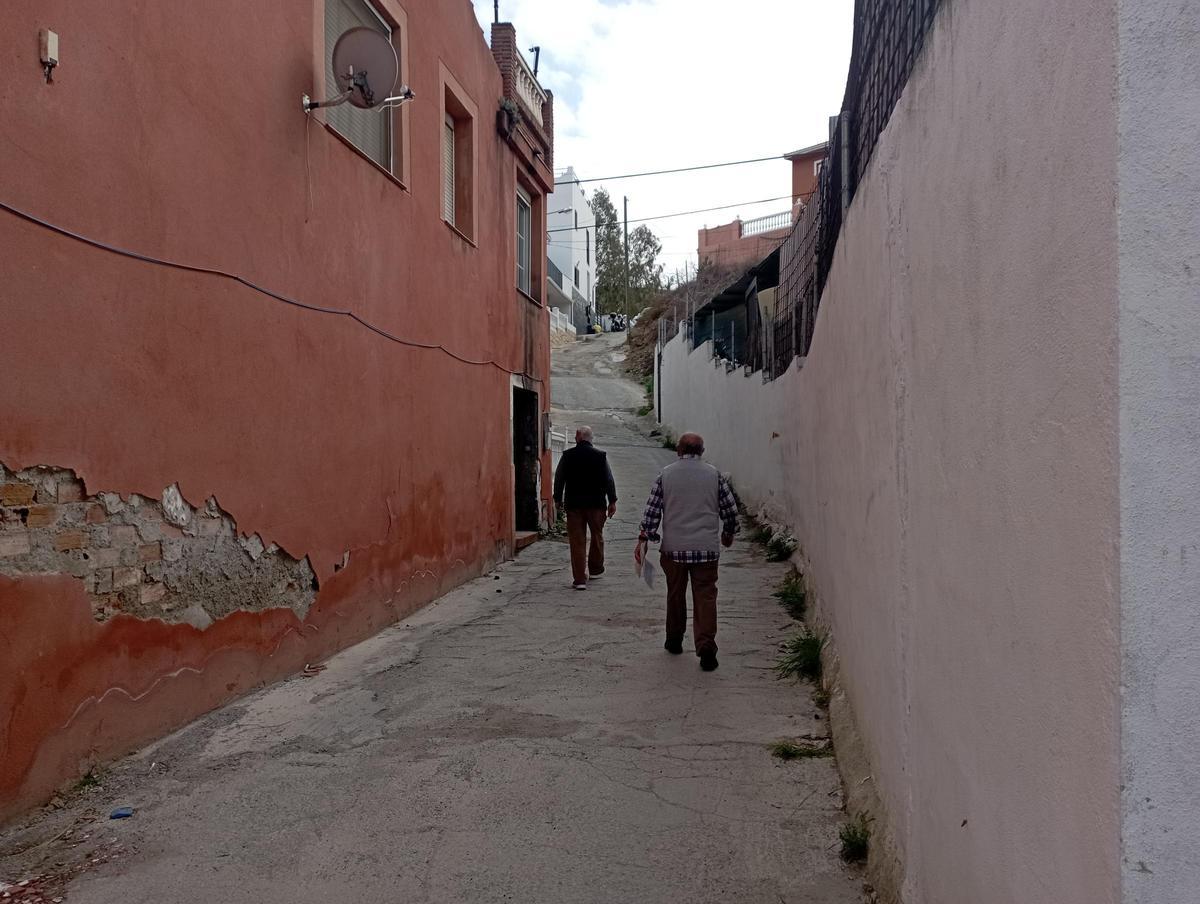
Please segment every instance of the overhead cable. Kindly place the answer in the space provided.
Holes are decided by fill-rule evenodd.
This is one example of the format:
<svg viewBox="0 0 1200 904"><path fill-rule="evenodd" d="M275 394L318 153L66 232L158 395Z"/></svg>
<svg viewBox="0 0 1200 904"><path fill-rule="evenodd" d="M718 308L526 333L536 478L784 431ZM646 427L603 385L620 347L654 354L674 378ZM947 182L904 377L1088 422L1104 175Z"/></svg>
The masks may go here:
<svg viewBox="0 0 1200 904"><path fill-rule="evenodd" d="M547 233L555 233L575 231L596 228L620 227L626 222L631 223L639 223L729 209L784 200L790 200L794 197L790 195L737 203L695 210L684 211L634 219L624 221L620 220L608 223L598 222L585 226L547 229ZM801 199L811 197L816 191L811 191L795 197Z"/></svg>
<svg viewBox="0 0 1200 904"><path fill-rule="evenodd" d="M660 175L703 170L742 165L785 159L782 155L773 155L773 156L676 168L583 179L570 179L556 180L556 184L581 184L605 181L612 181Z"/></svg>

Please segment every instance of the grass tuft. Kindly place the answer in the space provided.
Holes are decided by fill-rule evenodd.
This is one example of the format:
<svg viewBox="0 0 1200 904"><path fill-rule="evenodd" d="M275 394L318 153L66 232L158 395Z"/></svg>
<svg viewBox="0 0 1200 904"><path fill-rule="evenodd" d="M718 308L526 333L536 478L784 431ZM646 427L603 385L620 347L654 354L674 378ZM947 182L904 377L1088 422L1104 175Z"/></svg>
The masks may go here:
<svg viewBox="0 0 1200 904"><path fill-rule="evenodd" d="M830 693L823 688L819 687L812 692L812 700L815 706L823 710L828 710L830 702Z"/></svg>
<svg viewBox="0 0 1200 904"><path fill-rule="evenodd" d="M870 820L865 813L861 813L843 825L838 832L841 843L841 849L840 853L843 860L849 863L866 861L869 852L870 828Z"/></svg>
<svg viewBox="0 0 1200 904"><path fill-rule="evenodd" d="M766 545L768 561L777 562L787 561L795 551L798 545L795 539L785 532L780 532L773 535Z"/></svg>
<svg viewBox="0 0 1200 904"><path fill-rule="evenodd" d="M779 679L794 677L800 678L819 679L821 675L821 653L825 638L806 627L796 633L784 643L780 657L773 668Z"/></svg>
<svg viewBox="0 0 1200 904"><path fill-rule="evenodd" d="M773 595L793 619L802 620L805 614L807 602L807 593L803 577L799 572L793 569L784 579L780 586L774 591Z"/></svg>
<svg viewBox="0 0 1200 904"><path fill-rule="evenodd" d="M652 405L647 404L639 408L637 413L639 417L644 417L652 413L654 409L653 409Z"/></svg>
<svg viewBox="0 0 1200 904"><path fill-rule="evenodd" d="M788 740L780 740L769 745L772 756L787 761L809 758L828 758L834 755L832 745L827 742L821 743L798 743Z"/></svg>
<svg viewBox="0 0 1200 904"><path fill-rule="evenodd" d="M753 526L750 532L750 541L766 548L775 534L769 526L756 522L752 521Z"/></svg>
<svg viewBox="0 0 1200 904"><path fill-rule="evenodd" d="M100 787L102 783L101 773L93 766L76 782L75 791L80 792Z"/></svg>
<svg viewBox="0 0 1200 904"><path fill-rule="evenodd" d="M673 451L677 451L677 446L674 440L669 437L663 437L662 444L663 448Z"/></svg>

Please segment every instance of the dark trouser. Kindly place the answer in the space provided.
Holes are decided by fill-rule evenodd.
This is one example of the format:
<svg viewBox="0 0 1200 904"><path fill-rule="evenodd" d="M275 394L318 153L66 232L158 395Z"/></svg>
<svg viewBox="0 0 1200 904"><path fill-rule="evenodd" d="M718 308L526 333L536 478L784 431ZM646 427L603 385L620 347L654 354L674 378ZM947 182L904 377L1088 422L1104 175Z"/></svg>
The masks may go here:
<svg viewBox="0 0 1200 904"><path fill-rule="evenodd" d="M604 568L604 550L603 529L608 516L605 508L593 509L569 510L567 514L567 527L573 578L574 583L585 583L589 572L593 575L603 574ZM587 538L590 531L590 546Z"/></svg>
<svg viewBox="0 0 1200 904"><path fill-rule="evenodd" d="M717 649L715 638L717 630L718 563L688 564L673 561L666 553L661 553L660 561L667 585L667 607L666 634L669 639L682 639L686 631L687 621L687 587L690 576L692 589L694 625L693 630L696 653L700 655L706 652L716 653Z"/></svg>

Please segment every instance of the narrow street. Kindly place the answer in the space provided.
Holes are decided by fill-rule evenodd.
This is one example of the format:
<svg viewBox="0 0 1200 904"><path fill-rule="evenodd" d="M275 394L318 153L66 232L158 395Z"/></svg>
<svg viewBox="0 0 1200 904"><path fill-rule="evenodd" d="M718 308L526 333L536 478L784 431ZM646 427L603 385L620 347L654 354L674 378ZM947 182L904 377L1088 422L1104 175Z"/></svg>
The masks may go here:
<svg viewBox="0 0 1200 904"><path fill-rule="evenodd" d="M542 540L493 574L468 584L402 623L332 659L316 677L295 677L229 705L107 770L98 782L0 837L0 851L40 845L0 861L3 880L88 863L61 893L73 904L124 904L197 900L273 902L785 902L831 904L861 901L861 879L841 864L836 854L841 794L833 760L779 761L766 748L773 740L825 734L827 725L803 688L777 681L769 668L790 621L770 595L786 566L767 564L741 536L722 562L719 671L702 674L693 655L670 656L662 648L662 594L635 581L630 562L638 517L652 478L673 456L634 428L641 389L620 375L622 333L585 340L555 354L554 418L560 429L590 423L612 463L622 501L608 532L609 572L585 593L571 592L565 543ZM110 822L107 815L116 806L134 807L133 818Z"/></svg>

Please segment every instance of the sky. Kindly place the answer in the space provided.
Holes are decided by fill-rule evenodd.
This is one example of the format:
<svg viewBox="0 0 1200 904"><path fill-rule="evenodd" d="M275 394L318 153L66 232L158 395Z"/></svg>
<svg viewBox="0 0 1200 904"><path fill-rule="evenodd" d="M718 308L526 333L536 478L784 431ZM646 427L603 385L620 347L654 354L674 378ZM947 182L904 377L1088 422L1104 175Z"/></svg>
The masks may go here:
<svg viewBox="0 0 1200 904"><path fill-rule="evenodd" d="M843 94L850 50L853 0L737 0L732 4L707 0L500 0L500 18L515 24L520 47L542 46L538 81L555 95L555 168L574 167L580 179L778 155L827 139L828 117L837 113ZM586 188L606 187L620 211L623 196L629 195L629 219L734 204L731 209L647 223L663 241L665 273L696 265L697 229L787 210L788 199L753 205L744 202L790 195L790 163L781 160L706 171L590 184ZM493 18L493 0L474 0L475 10L486 36Z"/></svg>

